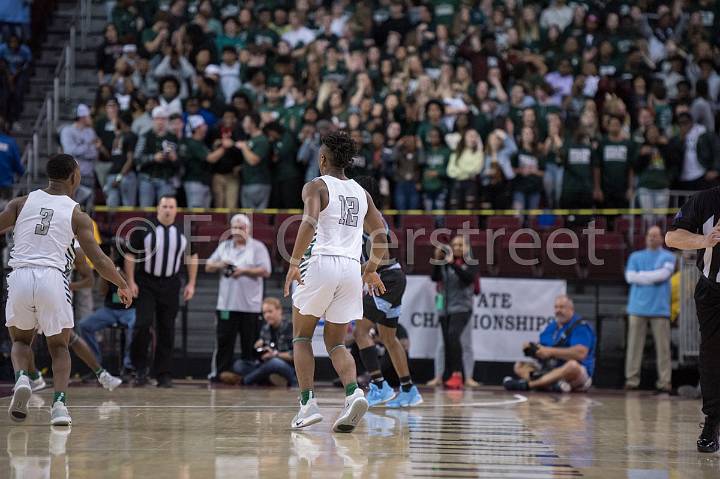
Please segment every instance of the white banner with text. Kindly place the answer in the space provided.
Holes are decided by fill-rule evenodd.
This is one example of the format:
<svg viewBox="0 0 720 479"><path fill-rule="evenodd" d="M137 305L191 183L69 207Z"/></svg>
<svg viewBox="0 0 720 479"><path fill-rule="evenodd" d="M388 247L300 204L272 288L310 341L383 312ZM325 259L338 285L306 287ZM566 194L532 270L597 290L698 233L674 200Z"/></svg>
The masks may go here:
<svg viewBox="0 0 720 479"><path fill-rule="evenodd" d="M566 293L566 281L560 280L520 279L508 278L481 278L481 294L474 297L474 309L471 319L475 360L500 362L517 360L523 358L522 345L525 341L537 341L539 334L554 316L554 301L557 296ZM400 323L407 329L410 341L410 358L434 358L437 345L441 338L438 312L435 307L436 284L425 276L409 276L404 296Z"/></svg>

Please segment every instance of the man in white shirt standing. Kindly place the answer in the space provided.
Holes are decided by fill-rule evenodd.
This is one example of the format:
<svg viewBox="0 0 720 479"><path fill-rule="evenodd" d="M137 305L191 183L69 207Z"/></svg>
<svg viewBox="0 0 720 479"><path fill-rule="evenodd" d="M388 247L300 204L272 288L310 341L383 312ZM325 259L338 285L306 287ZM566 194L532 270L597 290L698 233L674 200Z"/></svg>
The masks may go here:
<svg viewBox="0 0 720 479"><path fill-rule="evenodd" d="M217 380L221 372L232 370L234 346L238 333L241 340L241 359L252 361L254 357L254 344L258 337L264 289L263 280L271 275L271 266L270 255L266 246L261 242L251 237L251 221L246 215L238 214L233 216L230 222L231 238L221 242L208 260L205 268L208 273L220 272L220 277L217 307L216 348L213 355L209 380Z"/></svg>

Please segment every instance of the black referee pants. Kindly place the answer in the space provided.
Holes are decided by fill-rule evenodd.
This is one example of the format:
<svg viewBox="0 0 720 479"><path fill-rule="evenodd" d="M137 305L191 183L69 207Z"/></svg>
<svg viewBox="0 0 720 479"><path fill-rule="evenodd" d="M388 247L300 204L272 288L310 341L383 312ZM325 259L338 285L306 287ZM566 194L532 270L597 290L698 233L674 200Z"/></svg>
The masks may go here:
<svg viewBox="0 0 720 479"><path fill-rule="evenodd" d="M240 335L241 351L240 359L248 361L256 359L254 345L259 336L260 326L260 314L256 313L229 311L216 311L216 349L213 356L212 373L215 377L224 371L232 371L235 344L238 334Z"/></svg>
<svg viewBox="0 0 720 479"><path fill-rule="evenodd" d="M708 279L702 275L696 287L694 298L696 305L700 329L699 371L703 402L703 413L707 416L711 416L716 420L720 420L720 285Z"/></svg>
<svg viewBox="0 0 720 479"><path fill-rule="evenodd" d="M175 319L179 309L180 277L160 278L138 273L136 280L139 290L139 294L135 301L136 315L136 321L133 331L131 347L131 360L137 371L146 371L149 360L148 349L152 341L151 328L155 328L155 352L152 371L156 377L171 374L172 358L175 334Z"/></svg>

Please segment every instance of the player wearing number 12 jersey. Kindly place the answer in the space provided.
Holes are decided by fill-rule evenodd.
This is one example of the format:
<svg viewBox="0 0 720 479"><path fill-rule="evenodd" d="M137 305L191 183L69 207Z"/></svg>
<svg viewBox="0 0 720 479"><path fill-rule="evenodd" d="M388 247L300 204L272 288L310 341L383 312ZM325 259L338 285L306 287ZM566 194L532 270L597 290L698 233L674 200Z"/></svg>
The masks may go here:
<svg viewBox="0 0 720 479"><path fill-rule="evenodd" d="M11 200L0 216L0 232L13 227L14 241L9 263L12 271L8 277L8 296L6 308L6 323L13 343L11 355L16 378L9 414L12 421L21 422L27 418L31 387L28 371L31 365L32 351L30 346L37 328L45 334L52 361L55 394L52 403L51 424L57 426L70 426L71 419L65 404L70 371L69 338L74 325L69 282L75 256L72 239L76 239L101 276L119 287L118 294L126 307L130 305L132 296L127 284L110 259L100 249L94 238L92 220L80 210L76 202L71 199L80 183L79 166L72 156L61 154L50 157L47 164L48 187Z"/></svg>
<svg viewBox="0 0 720 479"><path fill-rule="evenodd" d="M322 176L305 185L303 189L304 214L298 232L285 284L286 297L294 280L299 283L293 295L293 355L301 393L300 410L291 423L293 430L305 427L323 420L313 393L314 359L311 342L319 317L325 317L324 340L330 359L344 386L346 395L345 406L332 429L337 432L352 432L368 408L368 403L356 382L356 370L354 361L344 344L348 323L363 318L363 282L367 284L371 292L384 293L385 288L376 271L387 245L382 217L367 192L353 180L345 177L345 169L351 166L357 147L347 132L339 131L323 137L318 160ZM362 274L360 262L363 244L363 230L371 235L372 253Z"/></svg>

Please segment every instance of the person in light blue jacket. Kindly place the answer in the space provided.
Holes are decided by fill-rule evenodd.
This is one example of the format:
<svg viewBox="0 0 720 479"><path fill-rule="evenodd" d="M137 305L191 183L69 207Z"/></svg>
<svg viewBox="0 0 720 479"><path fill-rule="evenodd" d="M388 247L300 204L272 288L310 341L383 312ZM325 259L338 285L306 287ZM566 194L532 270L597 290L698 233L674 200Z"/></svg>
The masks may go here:
<svg viewBox="0 0 720 479"><path fill-rule="evenodd" d="M648 323L652 330L657 358L657 376L656 389L658 393L666 393L671 391L671 375L672 371L670 347L671 277L675 268L676 258L671 252L663 248L663 236L659 227L653 226L646 233L646 248L632 253L628 260L625 273L626 281L631 285L627 309L629 320L625 374L625 389L632 390L639 388L642 358Z"/></svg>

